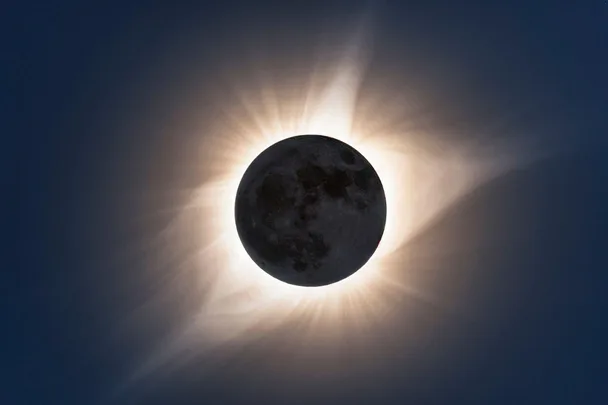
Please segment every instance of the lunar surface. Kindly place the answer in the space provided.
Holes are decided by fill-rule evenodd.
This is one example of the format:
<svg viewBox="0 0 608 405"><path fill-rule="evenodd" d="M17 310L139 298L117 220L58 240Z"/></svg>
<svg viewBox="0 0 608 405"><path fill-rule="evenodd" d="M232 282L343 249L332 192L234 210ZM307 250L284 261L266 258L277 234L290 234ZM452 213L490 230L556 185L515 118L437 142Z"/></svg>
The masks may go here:
<svg viewBox="0 0 608 405"><path fill-rule="evenodd" d="M386 201L383 186L374 168L356 149L334 138L318 135L301 135L285 139L264 150L248 167L238 187L235 204L235 217L238 234L248 254L259 267L275 278L290 284L310 287L328 285L347 278L361 268L374 253L383 235L386 219Z"/></svg>

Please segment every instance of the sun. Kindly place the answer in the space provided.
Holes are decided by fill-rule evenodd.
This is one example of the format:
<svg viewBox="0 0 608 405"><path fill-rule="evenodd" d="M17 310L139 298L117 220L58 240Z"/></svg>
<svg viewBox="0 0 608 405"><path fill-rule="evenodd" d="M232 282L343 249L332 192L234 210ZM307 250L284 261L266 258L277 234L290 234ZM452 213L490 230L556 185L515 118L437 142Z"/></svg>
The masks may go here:
<svg viewBox="0 0 608 405"><path fill-rule="evenodd" d="M247 341L294 321L306 328L300 339L312 336L328 344L354 332L360 335L370 335L373 328L388 327L397 300L406 297L437 304L438 298L416 287L416 272L408 267L408 243L457 200L482 183L517 165L512 148L502 156L495 156L496 145L489 146L442 144L431 134L407 130L407 111L397 111L376 98L361 109L359 103L367 97L361 86L368 55L365 51L365 41L355 38L355 46L345 47L346 52L330 62L331 70L316 69L302 92L295 92L277 85L273 80L260 80L250 87L234 91L234 102L227 103L221 116L201 135L200 160L208 176L188 197L163 236L160 256L175 257L181 250L176 247L185 241L196 246L183 268L170 270L188 282L188 297L199 296L199 305L180 330L175 331L144 363L132 378L138 378L160 369L180 356L203 355L228 343L244 345ZM280 282L258 267L248 255L238 236L234 215L235 198L239 183L249 164L266 148L286 138L303 134L326 135L351 145L371 163L383 184L387 207L386 223L382 239L376 251L365 265L351 276L339 282L319 287L303 287Z"/></svg>

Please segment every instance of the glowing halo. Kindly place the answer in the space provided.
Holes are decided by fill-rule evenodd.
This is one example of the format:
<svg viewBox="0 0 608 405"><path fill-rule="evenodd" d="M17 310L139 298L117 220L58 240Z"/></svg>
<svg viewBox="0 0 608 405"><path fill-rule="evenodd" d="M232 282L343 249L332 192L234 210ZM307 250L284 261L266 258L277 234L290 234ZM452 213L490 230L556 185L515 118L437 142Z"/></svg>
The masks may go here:
<svg viewBox="0 0 608 405"><path fill-rule="evenodd" d="M209 179L192 193L163 235L159 255L175 256L179 250L176 246L185 241L197 241L196 253L181 269L170 269L187 282L189 296L199 294L201 303L197 312L190 315L183 329L174 331L131 377L132 381L160 370L180 358L188 362L193 352L199 355L209 353L228 343L241 344L289 322L298 321L304 330L296 339L314 339L328 345L353 329L362 337L381 322L390 323L396 297L408 296L441 306L440 299L416 288L416 274L404 265L407 261L406 243L456 201L482 183L520 164L523 154L493 145L486 149L479 145L457 145L428 147L424 144L425 134L405 132L393 123L403 119L401 113L387 113L384 105L377 103L367 111L355 111L367 58L365 36L358 35L342 57L333 62L335 75L312 74L313 80L307 84L305 97L290 97L270 79L262 77L251 91L241 88L233 92L239 103L229 103L222 117L204 130L213 136L201 137L200 155ZM234 201L239 182L251 161L266 148L284 138L302 134L319 134L333 137L351 145L366 157L376 170L383 184L387 203L387 221L383 237L378 248L366 265L347 279L322 287L300 287L281 282L257 267L247 254L237 234L234 215ZM392 277L397 268L400 278ZM504 152L497 157L496 150Z"/></svg>

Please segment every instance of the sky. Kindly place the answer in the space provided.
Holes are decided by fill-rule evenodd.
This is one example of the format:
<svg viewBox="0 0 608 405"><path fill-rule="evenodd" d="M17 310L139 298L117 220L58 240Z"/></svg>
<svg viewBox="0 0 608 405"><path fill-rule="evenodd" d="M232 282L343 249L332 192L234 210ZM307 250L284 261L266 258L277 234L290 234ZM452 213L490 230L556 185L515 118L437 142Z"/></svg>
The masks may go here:
<svg viewBox="0 0 608 405"><path fill-rule="evenodd" d="M3 251L0 313L4 328L0 336L0 404L200 404L283 403L470 404L607 403L608 281L608 160L608 3L594 1L468 2L413 6L401 1L251 2L206 2L196 7L165 2L86 4L82 2L15 2L3 11L2 113ZM276 86L278 95L306 93L306 79L327 61L328 67L350 42L367 51L365 58L355 55L351 63L361 68L354 117L365 124L383 118L395 145L415 145L419 159L436 163L424 166L451 185L453 172L442 158L453 153L473 164L482 149L491 164L501 159L500 170L484 177L483 165L471 170L482 177L396 249L389 276L432 300L390 291L388 314L358 328L359 335L336 337L324 330L303 327L299 318L286 318L277 326L213 344L206 339L220 327L200 320L194 340L179 354L134 379L136 372L198 309L211 291L191 289L189 278L173 271L197 249L197 240L187 240L178 247L166 236L192 190L215 179L216 163L240 147L218 149L218 122L249 128L258 116L224 112L253 94L253 108L263 103L264 86ZM363 20L370 41L349 42ZM259 73L262 91L247 93ZM211 229L212 218L204 217L199 227ZM340 62L337 76L351 65ZM394 221L408 209L398 207ZM312 340L299 340L303 329ZM197 269L204 276L211 263Z"/></svg>

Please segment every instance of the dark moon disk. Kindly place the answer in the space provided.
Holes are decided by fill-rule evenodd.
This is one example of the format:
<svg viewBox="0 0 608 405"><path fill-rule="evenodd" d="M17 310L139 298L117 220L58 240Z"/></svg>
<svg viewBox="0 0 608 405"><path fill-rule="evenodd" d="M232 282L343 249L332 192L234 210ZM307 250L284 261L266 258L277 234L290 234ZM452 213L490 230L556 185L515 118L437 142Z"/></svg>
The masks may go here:
<svg viewBox="0 0 608 405"><path fill-rule="evenodd" d="M321 286L331 284L347 278L363 266L376 250L383 234L386 220L386 201L383 186L374 168L356 149L334 138L318 135L301 135L285 139L269 147L256 157L247 169L238 187L235 205L235 217L238 234L248 254L259 267L277 279L290 284L302 286Z"/></svg>

